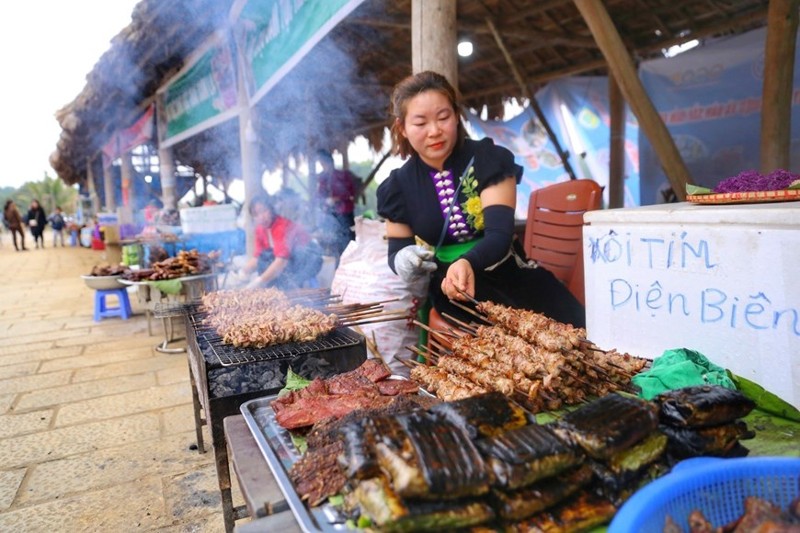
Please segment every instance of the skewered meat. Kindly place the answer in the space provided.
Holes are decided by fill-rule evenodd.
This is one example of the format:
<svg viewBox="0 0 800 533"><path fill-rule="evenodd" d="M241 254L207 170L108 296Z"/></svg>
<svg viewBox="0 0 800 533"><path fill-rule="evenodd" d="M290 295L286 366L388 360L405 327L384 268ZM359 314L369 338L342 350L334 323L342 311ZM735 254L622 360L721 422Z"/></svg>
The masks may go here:
<svg viewBox="0 0 800 533"><path fill-rule="evenodd" d="M522 309L515 309L491 302L479 302L476 307L478 311L486 315L493 323L501 325L502 327L529 342L554 351L579 347L582 340L587 337L585 329L576 328L549 318L542 314Z"/></svg>
<svg viewBox="0 0 800 533"><path fill-rule="evenodd" d="M723 424L743 417L750 413L755 406L754 402L738 391L715 385L700 385L668 391L657 396L654 400L660 407L660 418L663 423L680 426L699 427Z"/></svg>
<svg viewBox="0 0 800 533"><path fill-rule="evenodd" d="M456 400L470 397L488 392L487 390L465 379L447 372L439 368L423 365L417 365L410 370L410 378L414 381L423 385L426 390L434 394L439 398L446 401Z"/></svg>

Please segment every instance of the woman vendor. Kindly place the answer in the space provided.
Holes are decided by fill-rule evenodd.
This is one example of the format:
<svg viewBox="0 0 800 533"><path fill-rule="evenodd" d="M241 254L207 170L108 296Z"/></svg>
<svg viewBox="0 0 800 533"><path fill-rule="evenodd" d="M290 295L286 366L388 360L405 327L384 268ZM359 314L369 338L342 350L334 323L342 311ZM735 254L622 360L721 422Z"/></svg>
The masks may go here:
<svg viewBox="0 0 800 533"><path fill-rule="evenodd" d="M428 71L408 77L397 84L392 94L391 111L394 119L391 129L394 151L409 161L393 172L378 188L378 212L386 221L389 250L389 266L406 282L430 275L429 301L438 310L466 320L472 318L448 300L467 301L468 297L536 311L556 320L580 327L585 326L585 312L582 305L550 271L525 262L521 244L514 237L514 214L516 203L516 186L522 176L522 168L514 163L513 153L487 138L478 141L467 139L460 115L456 91L442 75ZM419 239L431 246L417 244Z"/></svg>
<svg viewBox="0 0 800 533"><path fill-rule="evenodd" d="M322 254L319 246L302 227L276 213L275 207L267 197L259 196L252 200L249 207L249 212L255 223L255 234L254 253L242 269L245 275L256 271L258 275L248 284L248 288L263 287L274 287L284 290L289 290L311 285L322 264Z"/></svg>

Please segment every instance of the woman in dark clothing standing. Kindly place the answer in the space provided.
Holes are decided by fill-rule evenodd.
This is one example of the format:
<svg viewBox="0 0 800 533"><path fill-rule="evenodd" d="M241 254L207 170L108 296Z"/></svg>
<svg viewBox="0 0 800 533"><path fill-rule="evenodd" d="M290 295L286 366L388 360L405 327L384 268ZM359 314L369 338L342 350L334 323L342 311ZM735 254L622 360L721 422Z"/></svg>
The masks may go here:
<svg viewBox="0 0 800 533"><path fill-rule="evenodd" d="M467 301L467 296L543 313L553 319L580 327L585 326L585 312L582 306L559 280L545 268L526 264L521 246L514 237L514 212L516 204L516 186L522 176L522 168L514 163L513 154L488 138L478 141L467 139L462 123L455 90L442 75L428 71L408 77L395 86L392 98L393 125L392 134L395 152L410 159L400 169L394 170L378 189L378 213L387 220L390 268L407 281L431 274L429 298L435 309L469 321L471 316L452 304L450 300ZM434 252L414 243L420 238L434 247Z"/></svg>
<svg viewBox="0 0 800 533"><path fill-rule="evenodd" d="M44 248L43 234L45 226L47 223L47 218L44 210L35 198L30 204L30 208L27 214L27 221L35 241L37 250L42 242L40 247Z"/></svg>
<svg viewBox="0 0 800 533"><path fill-rule="evenodd" d="M11 232L14 246L17 251L22 250L28 250L25 246L25 234L23 230L23 219L18 209L13 200L9 199L5 203L3 215L8 228ZM21 241L19 247L17 243L17 233L19 234Z"/></svg>

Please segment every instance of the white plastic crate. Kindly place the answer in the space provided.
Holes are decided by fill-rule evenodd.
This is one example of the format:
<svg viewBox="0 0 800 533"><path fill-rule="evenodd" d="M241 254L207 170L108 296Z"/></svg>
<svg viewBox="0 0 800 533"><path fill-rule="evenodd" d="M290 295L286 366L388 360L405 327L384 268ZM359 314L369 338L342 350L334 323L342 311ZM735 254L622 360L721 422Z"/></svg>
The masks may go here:
<svg viewBox="0 0 800 533"><path fill-rule="evenodd" d="M180 209L181 228L184 234L213 233L235 230L237 216L235 206L231 204L224 204L220 205L205 206L192 208L184 208Z"/></svg>

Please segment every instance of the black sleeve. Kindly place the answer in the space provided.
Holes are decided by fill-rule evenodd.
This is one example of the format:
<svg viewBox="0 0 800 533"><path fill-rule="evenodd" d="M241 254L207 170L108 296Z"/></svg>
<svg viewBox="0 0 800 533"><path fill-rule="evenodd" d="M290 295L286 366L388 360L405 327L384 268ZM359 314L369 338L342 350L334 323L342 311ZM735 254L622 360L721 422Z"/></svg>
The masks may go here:
<svg viewBox="0 0 800 533"><path fill-rule="evenodd" d="M398 238L390 238L388 240L388 264L393 272L397 273L395 269L394 262L396 254L404 247L415 244L415 240L414 237Z"/></svg>
<svg viewBox="0 0 800 533"><path fill-rule="evenodd" d="M484 237L470 250L461 257L470 262L474 271L483 270L503 259L510 248L514 233L514 209L504 205L492 205L483 208L484 222Z"/></svg>
<svg viewBox="0 0 800 533"><path fill-rule="evenodd" d="M474 157L475 175L479 183L478 192L489 186L500 182L512 175L518 185L520 183L523 171L522 167L515 162L513 153L504 147L494 144L491 138L484 138L474 144Z"/></svg>
<svg viewBox="0 0 800 533"><path fill-rule="evenodd" d="M406 202L401 189L399 181L398 170L396 169L391 172L389 177L380 184L376 192L377 202L377 213L383 218L392 222L409 224L409 218L406 209Z"/></svg>

